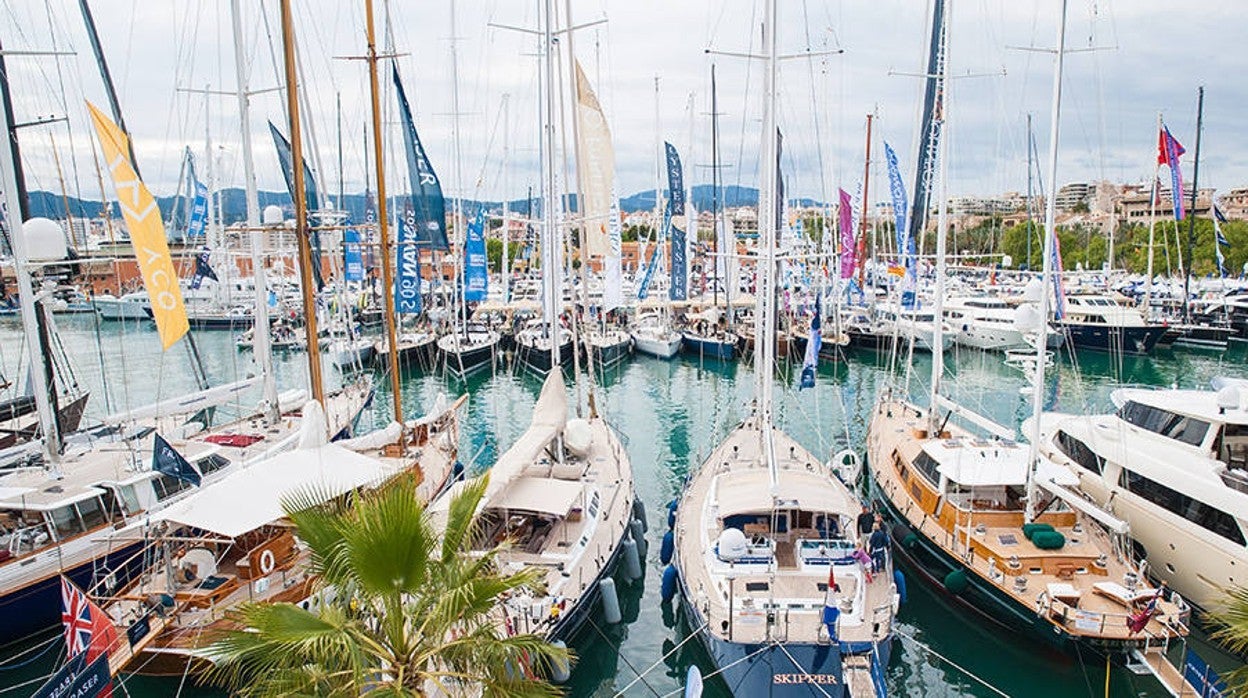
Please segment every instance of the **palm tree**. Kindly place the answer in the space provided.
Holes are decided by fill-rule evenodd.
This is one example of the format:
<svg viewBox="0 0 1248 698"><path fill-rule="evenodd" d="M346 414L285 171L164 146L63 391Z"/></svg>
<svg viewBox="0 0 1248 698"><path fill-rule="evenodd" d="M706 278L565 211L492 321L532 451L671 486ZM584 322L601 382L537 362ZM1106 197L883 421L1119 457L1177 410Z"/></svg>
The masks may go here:
<svg viewBox="0 0 1248 698"><path fill-rule="evenodd" d="M1248 653L1248 586L1242 586L1227 591L1225 600L1217 611L1208 614L1208 618L1217 629L1210 635L1213 639L1221 643L1230 650L1241 657ZM1230 689L1230 695L1241 696L1248 696L1248 664L1230 672L1225 678Z"/></svg>
<svg viewBox="0 0 1248 698"><path fill-rule="evenodd" d="M551 696L560 692L538 677L556 663L569 662L569 654L536 635L505 636L494 610L500 596L531 586L538 577L530 570L504 575L495 564L496 549L469 553L477 534L477 509L486 487L485 476L469 483L451 501L440 536L429 512L418 501L416 479L405 477L351 504L311 505L320 499L309 494L283 503L285 510L311 552L311 570L318 576L319 607L308 609L289 603L249 604L235 612L239 630L225 634L204 652L215 666L206 679L221 682L242 696L310 695L355 697L365 693L384 696L464 695Z"/></svg>

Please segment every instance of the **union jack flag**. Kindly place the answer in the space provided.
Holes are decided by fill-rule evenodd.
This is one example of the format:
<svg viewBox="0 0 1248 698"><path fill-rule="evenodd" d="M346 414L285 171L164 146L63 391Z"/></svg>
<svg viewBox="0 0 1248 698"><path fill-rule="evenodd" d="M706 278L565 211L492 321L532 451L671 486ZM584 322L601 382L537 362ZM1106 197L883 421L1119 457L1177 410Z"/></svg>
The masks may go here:
<svg viewBox="0 0 1248 698"><path fill-rule="evenodd" d="M73 657L90 647L94 628L91 605L85 594L66 578L61 577L62 601L62 619L68 655Z"/></svg>

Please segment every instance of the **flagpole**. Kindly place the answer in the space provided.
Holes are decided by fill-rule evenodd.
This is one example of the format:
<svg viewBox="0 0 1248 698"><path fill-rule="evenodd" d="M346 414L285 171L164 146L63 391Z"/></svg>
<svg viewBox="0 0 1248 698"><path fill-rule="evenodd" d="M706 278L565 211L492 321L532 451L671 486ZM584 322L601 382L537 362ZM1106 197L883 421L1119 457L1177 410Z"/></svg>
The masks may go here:
<svg viewBox="0 0 1248 698"><path fill-rule="evenodd" d="M1203 121L1203 103L1204 89L1203 85L1198 88L1198 112L1192 186L1192 193L1190 197L1190 209L1188 213L1187 257L1186 272L1184 278L1184 323L1191 323L1190 304L1190 284L1192 261L1192 252L1194 245L1194 227L1197 198L1200 157L1201 134ZM1181 196L1183 192L1178 192L1175 196Z"/></svg>
<svg viewBox="0 0 1248 698"><path fill-rule="evenodd" d="M1153 181L1151 186L1150 201L1150 217L1147 265L1147 275L1144 298L1144 314L1147 321L1150 313L1154 271L1154 252L1155 230L1157 210L1157 201L1159 197L1159 186L1160 160L1156 157ZM1160 135L1162 131L1162 115L1158 111L1157 118L1157 131Z"/></svg>

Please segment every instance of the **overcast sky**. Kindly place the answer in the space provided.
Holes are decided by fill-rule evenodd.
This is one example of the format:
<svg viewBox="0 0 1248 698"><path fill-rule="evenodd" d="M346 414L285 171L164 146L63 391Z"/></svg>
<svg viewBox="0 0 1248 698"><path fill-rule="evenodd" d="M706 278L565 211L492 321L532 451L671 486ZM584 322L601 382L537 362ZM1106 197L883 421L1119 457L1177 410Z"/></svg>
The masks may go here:
<svg viewBox="0 0 1248 698"><path fill-rule="evenodd" d="M1190 153L1185 159L1188 181L1195 138L1197 85L1207 88L1200 182L1223 190L1248 185L1248 132L1241 117L1248 105L1248 54L1239 43L1248 31L1248 3L1220 0L1193 2L1070 0L1067 47L1103 49L1067 55L1058 183L1099 179L1138 181L1152 177L1158 112ZM762 0L572 0L573 23L606 22L575 32L574 50L600 97L613 132L620 195L654 187L657 138L676 144L693 184L710 182L710 65L717 64L724 183L756 186L762 99L761 65L740 58L708 56L706 49L729 52L758 51ZM535 37L490 24L537 28L536 0L465 0L455 3L460 117L453 118L450 0L377 0L380 49L392 41L421 136L448 195L518 197L537 184L538 66ZM881 138L895 147L910 187L921 80L904 74L921 72L927 44L928 3L917 0L780 0L779 46L782 53L844 51L836 55L791 60L782 64L779 122L785 136L784 170L790 194L832 198L838 185L852 191L862 178L865 116L877 113L873 155L881 155ZM235 99L179 92L179 88L234 89L234 64L228 0L91 0L143 174L156 194L171 194L178 179L182 150L189 145L203 166L206 120L214 144L214 177L220 186L242 186L239 125ZM1056 40L1058 0L953 0L950 59L955 76L948 107L950 143L949 193L990 194L1026 188L1026 115L1032 113L1039 154L1047 154L1053 56L1017 47L1051 48ZM100 197L83 99L108 108L101 81L74 0L6 0L0 10L0 38L6 50L68 50L74 57L8 57L18 122L69 115L70 123L22 129L21 140L30 188L60 191L50 144L54 137L70 194ZM362 191L365 182L364 127L370 117L365 62L338 59L364 52L363 0L295 0L303 90L312 120L322 189ZM276 88L281 57L277 2L242 0L245 53L251 90ZM282 92L255 95L251 128L261 189L284 188L265 120L287 127ZM402 191L406 183L398 129L387 131L390 192ZM872 200L886 198L883 170L872 169ZM387 71L381 75L389 122L395 118ZM457 120L461 141L458 176L452 134ZM342 149L338 148L336 97L341 96ZM508 120L500 115L504 95L509 95ZM504 141L512 156L503 167Z"/></svg>

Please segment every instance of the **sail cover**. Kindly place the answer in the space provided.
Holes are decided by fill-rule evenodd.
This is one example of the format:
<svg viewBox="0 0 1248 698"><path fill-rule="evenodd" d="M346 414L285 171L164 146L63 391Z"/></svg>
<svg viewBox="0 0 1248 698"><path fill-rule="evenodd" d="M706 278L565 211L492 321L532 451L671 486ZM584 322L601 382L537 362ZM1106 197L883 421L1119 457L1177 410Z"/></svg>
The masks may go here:
<svg viewBox="0 0 1248 698"><path fill-rule="evenodd" d="M580 153L582 210L585 223L585 239L583 248L589 256L606 256L610 248L608 238L614 176L614 155L609 128L600 104L578 61L576 67L576 114L578 121L578 149Z"/></svg>

